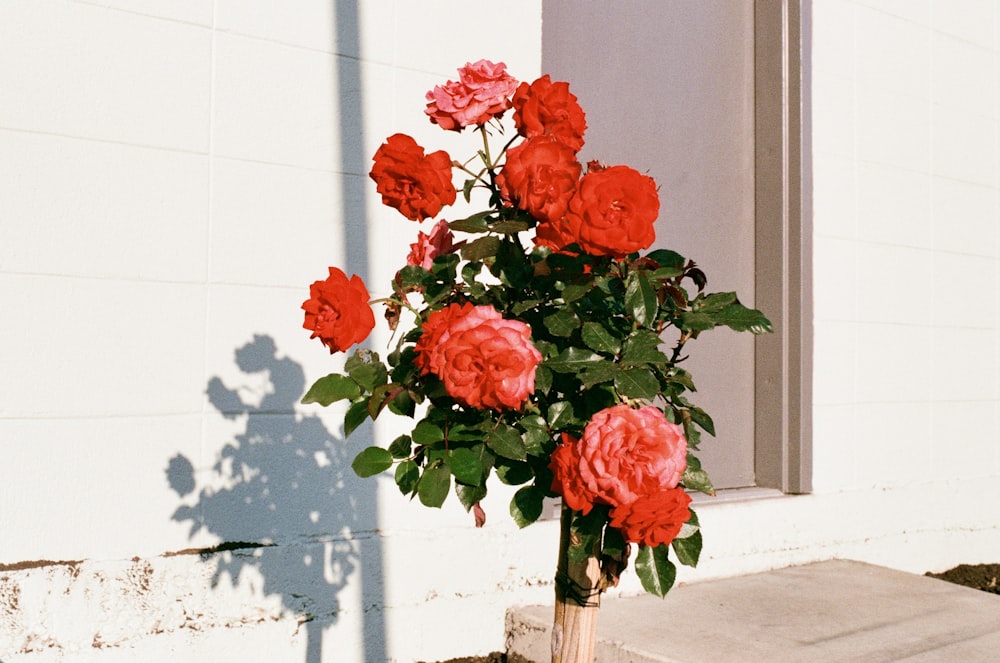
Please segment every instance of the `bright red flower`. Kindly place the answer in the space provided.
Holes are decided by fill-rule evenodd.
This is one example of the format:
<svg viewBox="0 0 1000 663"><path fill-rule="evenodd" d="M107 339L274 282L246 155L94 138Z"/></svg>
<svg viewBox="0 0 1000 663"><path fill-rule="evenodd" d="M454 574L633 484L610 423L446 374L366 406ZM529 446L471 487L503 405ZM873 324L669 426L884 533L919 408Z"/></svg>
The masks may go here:
<svg viewBox="0 0 1000 663"><path fill-rule="evenodd" d="M354 274L349 280L345 273L336 267L329 267L329 276L326 280L314 282L310 287L310 298L301 305L305 315L303 327L313 332L310 338L317 338L333 352L346 350L351 346L364 340L370 334L375 324L374 315L369 304L369 294L361 278Z"/></svg>
<svg viewBox="0 0 1000 663"><path fill-rule="evenodd" d="M655 241L654 225L659 213L659 197L654 180L627 166L618 165L605 168L592 168L582 177L570 202L566 216L564 234L573 234L584 253L620 258L630 253L647 248Z"/></svg>
<svg viewBox="0 0 1000 663"><path fill-rule="evenodd" d="M454 243L454 237L446 220L441 220L434 226L429 235L418 231L417 241L410 245L411 250L406 259L408 265L419 266L428 270L432 267L434 258L440 255L445 255L451 253L465 242Z"/></svg>
<svg viewBox="0 0 1000 663"><path fill-rule="evenodd" d="M517 86L517 81L507 73L505 64L481 60L474 63L467 63L465 67L459 69L459 81L449 81L443 86L437 86L425 95L428 102L425 112L432 122L448 130L460 131L466 126L484 124L494 117L498 117L511 107L511 97Z"/></svg>
<svg viewBox="0 0 1000 663"><path fill-rule="evenodd" d="M551 82L550 76L546 74L530 84L522 83L514 93L513 104L515 110L513 118L519 134L526 137L549 136L578 152L584 144L583 137L587 127L584 112L577 100L576 96L569 92L569 84L565 82Z"/></svg>
<svg viewBox="0 0 1000 663"><path fill-rule="evenodd" d="M496 180L505 199L527 212L540 221L556 221L565 214L569 201L574 192L582 171L582 167L572 149L547 137L529 138L519 145L507 150L505 165Z"/></svg>
<svg viewBox="0 0 1000 663"><path fill-rule="evenodd" d="M627 541L654 547L663 544L669 544L676 538L682 527L690 518L689 505L692 499L681 486L676 488L651 493L640 497L632 502L612 508L610 512L610 526L620 530Z"/></svg>
<svg viewBox="0 0 1000 663"><path fill-rule="evenodd" d="M393 134L376 152L373 158L374 164L369 175L376 184L384 204L399 210L406 218L417 221L437 215L443 206L454 204L457 194L451 179L451 158L446 152L441 150L425 155L424 150L413 138L404 134Z"/></svg>
<svg viewBox="0 0 1000 663"><path fill-rule="evenodd" d="M448 394L460 403L472 408L507 409L520 409L534 390L534 376L542 355L530 341L530 327L523 322L505 319L493 306L453 305L430 314L424 326L424 333L416 344L416 364L423 374L433 372L441 379Z"/></svg>
<svg viewBox="0 0 1000 663"><path fill-rule="evenodd" d="M566 505L575 510L580 511L585 515L591 511L594 505L595 496L583 482L579 470L580 459L577 450L577 439L563 432L562 441L551 454L549 467L553 474L551 490L561 495Z"/></svg>

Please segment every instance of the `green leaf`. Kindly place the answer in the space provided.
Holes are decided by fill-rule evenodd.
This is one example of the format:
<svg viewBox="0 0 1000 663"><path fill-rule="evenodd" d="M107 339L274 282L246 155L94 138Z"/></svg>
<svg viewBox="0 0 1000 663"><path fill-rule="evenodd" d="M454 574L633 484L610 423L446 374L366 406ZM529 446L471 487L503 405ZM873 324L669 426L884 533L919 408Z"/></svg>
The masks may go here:
<svg viewBox="0 0 1000 663"><path fill-rule="evenodd" d="M444 439L444 434L440 427L427 419L422 419L415 427L412 432L412 438L414 443L418 445L425 446L435 443Z"/></svg>
<svg viewBox="0 0 1000 663"><path fill-rule="evenodd" d="M685 538L675 538L672 542L672 546L679 562L687 566L696 567L699 559L702 548L702 536L700 528Z"/></svg>
<svg viewBox="0 0 1000 663"><path fill-rule="evenodd" d="M487 489L485 485L481 486L471 486L455 483L455 491L459 500L467 512L478 502L479 502L487 495Z"/></svg>
<svg viewBox="0 0 1000 663"><path fill-rule="evenodd" d="M516 492L510 503L510 514L520 529L536 521L540 517L543 510L545 494L535 486L524 486Z"/></svg>
<svg viewBox="0 0 1000 663"><path fill-rule="evenodd" d="M620 340L614 336L600 323L590 321L583 324L581 332L581 337L584 343L591 349L597 352L615 354L619 352L621 348Z"/></svg>
<svg viewBox="0 0 1000 663"><path fill-rule="evenodd" d="M506 220L494 223L490 225L490 230L502 234L515 234L526 230L530 227L526 222L515 220Z"/></svg>
<svg viewBox="0 0 1000 663"><path fill-rule="evenodd" d="M393 459L390 453L385 449L373 446L365 449L358 454L352 463L352 468L358 476L363 478L372 476L381 473L390 467L393 463Z"/></svg>
<svg viewBox="0 0 1000 663"><path fill-rule="evenodd" d="M359 350L345 362L345 369L353 380L369 392L374 391L376 387L386 384L388 380L388 372L377 353Z"/></svg>
<svg viewBox="0 0 1000 663"><path fill-rule="evenodd" d="M362 424L369 417L368 408L368 399L362 399L355 402L350 406L345 414L344 421L345 436L348 436Z"/></svg>
<svg viewBox="0 0 1000 663"><path fill-rule="evenodd" d="M587 368L576 376L584 387L589 388L597 384L613 380L620 372L619 367L614 363L607 361Z"/></svg>
<svg viewBox="0 0 1000 663"><path fill-rule="evenodd" d="M436 465L436 466L425 469L417 485L417 495L423 505L430 507L440 507L446 498L449 491L451 474L447 465Z"/></svg>
<svg viewBox="0 0 1000 663"><path fill-rule="evenodd" d="M681 314L681 328L686 331L704 331L712 329L716 326L716 322L711 314L701 311L688 311Z"/></svg>
<svg viewBox="0 0 1000 663"><path fill-rule="evenodd" d="M570 309L564 308L555 313L544 318L543 323L548 330L553 336L562 337L569 337L580 325L580 321L576 314Z"/></svg>
<svg viewBox="0 0 1000 663"><path fill-rule="evenodd" d="M626 291L626 306L631 312L638 325L643 326L648 325L655 321L658 309L658 301L656 295L646 276L641 272L632 272L628 275Z"/></svg>
<svg viewBox="0 0 1000 663"><path fill-rule="evenodd" d="M491 209L473 215L464 219L448 222L449 228L454 231L469 233L483 233L489 230L487 218L494 213Z"/></svg>
<svg viewBox="0 0 1000 663"><path fill-rule="evenodd" d="M516 461L512 461L498 457L495 467L496 474L502 483L509 485L521 485L532 479L534 475L533 471L530 465L524 462Z"/></svg>
<svg viewBox="0 0 1000 663"><path fill-rule="evenodd" d="M567 401L558 401L550 405L548 409L547 419L549 427L553 429L560 429L565 427L573 421L574 417L574 411L571 403Z"/></svg>
<svg viewBox="0 0 1000 663"><path fill-rule="evenodd" d="M552 372L544 366L540 365L536 368L535 379L535 394L546 394L550 390L552 383Z"/></svg>
<svg viewBox="0 0 1000 663"><path fill-rule="evenodd" d="M688 410L692 420L695 423L712 436L715 436L714 422L706 412L700 408L691 405Z"/></svg>
<svg viewBox="0 0 1000 663"><path fill-rule="evenodd" d="M471 193L476 183L476 179L469 179L464 182L462 189L463 196L468 204L471 202Z"/></svg>
<svg viewBox="0 0 1000 663"><path fill-rule="evenodd" d="M676 568L669 558L669 547L661 544L655 547L641 546L637 555L635 563L635 569L644 588L650 593L662 598L669 592L676 579Z"/></svg>
<svg viewBox="0 0 1000 663"><path fill-rule="evenodd" d="M461 248L461 255L464 260L477 261L490 257L495 256L500 246L500 239L491 235L479 238L467 244Z"/></svg>
<svg viewBox="0 0 1000 663"><path fill-rule="evenodd" d="M409 287L422 286L431 275L429 271L419 266L413 265L407 265L400 269L397 274L397 278L401 287L405 288Z"/></svg>
<svg viewBox="0 0 1000 663"><path fill-rule="evenodd" d="M681 482L688 490L696 490L705 494L711 495L715 495L714 488L706 472L698 467L694 467L689 463L681 478Z"/></svg>
<svg viewBox="0 0 1000 663"><path fill-rule="evenodd" d="M460 447L449 451L444 459L456 481L471 486L477 486L482 483L483 468L477 453L470 448Z"/></svg>
<svg viewBox="0 0 1000 663"><path fill-rule="evenodd" d="M621 360L622 365L629 366L635 366L641 364L657 364L667 362L667 357L659 348L661 340L657 334L648 330L636 330L624 342Z"/></svg>
<svg viewBox="0 0 1000 663"><path fill-rule="evenodd" d="M736 301L735 303L716 313L714 317L717 324L724 325L738 332L749 331L754 334L771 333L773 329L771 322L758 310L748 308Z"/></svg>
<svg viewBox="0 0 1000 663"><path fill-rule="evenodd" d="M389 445L388 450L390 454L393 458L400 459L406 458L411 455L412 447L411 438L406 435L400 435Z"/></svg>
<svg viewBox="0 0 1000 663"><path fill-rule="evenodd" d="M631 399L642 399L651 400L656 397L660 389L660 382L653 372L645 368L631 368L622 371L614 378L615 389L622 395Z"/></svg>
<svg viewBox="0 0 1000 663"><path fill-rule="evenodd" d="M521 434L515 429L508 426L501 425L489 432L486 437L486 444L491 449L500 457L522 461L527 459L527 449Z"/></svg>
<svg viewBox="0 0 1000 663"><path fill-rule="evenodd" d="M325 407L336 401L347 399L352 400L361 396L361 389L353 379L339 374L330 374L316 381L302 398L301 403L306 404L317 403Z"/></svg>
<svg viewBox="0 0 1000 663"><path fill-rule="evenodd" d="M665 249L658 249L647 254L647 258L653 260L662 268L669 268L676 271L678 275L683 273L686 261L684 257L673 251Z"/></svg>
<svg viewBox="0 0 1000 663"><path fill-rule="evenodd" d="M602 545L602 555L614 559L618 559L624 556L628 544L625 540L620 530L609 526L604 530L604 537Z"/></svg>
<svg viewBox="0 0 1000 663"><path fill-rule="evenodd" d="M604 357L587 350L575 347L569 347L555 357L542 362L542 365L556 372L567 373L580 372L588 367L600 362L606 361Z"/></svg>
<svg viewBox="0 0 1000 663"><path fill-rule="evenodd" d="M708 313L715 313L724 309L738 300L735 292L727 292L723 293L714 293L695 300L691 306L696 310Z"/></svg>
<svg viewBox="0 0 1000 663"><path fill-rule="evenodd" d="M395 473L395 481L402 494L407 495L411 495L415 489L420 475L418 466L413 460L401 462L397 467Z"/></svg>

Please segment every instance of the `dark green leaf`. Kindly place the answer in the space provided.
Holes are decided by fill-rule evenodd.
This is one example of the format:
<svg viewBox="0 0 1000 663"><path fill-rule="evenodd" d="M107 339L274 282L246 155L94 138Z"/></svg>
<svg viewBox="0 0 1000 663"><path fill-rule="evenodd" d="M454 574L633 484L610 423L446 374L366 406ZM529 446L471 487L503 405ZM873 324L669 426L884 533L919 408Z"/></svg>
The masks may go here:
<svg viewBox="0 0 1000 663"><path fill-rule="evenodd" d="M700 529L696 529L695 531L685 538L675 538L672 542L672 546L679 562L690 567L696 567L699 559L702 548L702 535Z"/></svg>
<svg viewBox="0 0 1000 663"><path fill-rule="evenodd" d="M612 381L618 374L620 370L617 364L607 361L592 366L578 374L578 378L583 386L588 388L600 383Z"/></svg>
<svg viewBox="0 0 1000 663"><path fill-rule="evenodd" d="M518 526L522 528L536 521L542 514L545 494L535 486L524 486L516 492L510 503L510 514Z"/></svg>
<svg viewBox="0 0 1000 663"><path fill-rule="evenodd" d="M714 318L717 324L724 325L738 332L747 331L756 334L769 333L773 331L771 323L760 311L748 308L737 302L714 314Z"/></svg>
<svg viewBox="0 0 1000 663"><path fill-rule="evenodd" d="M715 436L714 422L706 412L699 408L691 405L688 410L692 420L695 423L712 436Z"/></svg>
<svg viewBox="0 0 1000 663"><path fill-rule="evenodd" d="M723 293L714 293L695 300L691 306L696 310L708 313L715 313L724 309L738 300L735 292L727 292Z"/></svg>
<svg viewBox="0 0 1000 663"><path fill-rule="evenodd" d="M665 249L658 249L647 254L647 258L653 260L662 268L670 268L676 270L678 274L683 273L686 261L684 257L673 251Z"/></svg>
<svg viewBox="0 0 1000 663"><path fill-rule="evenodd" d="M415 489L420 475L418 466L413 460L400 463L397 467L395 473L395 481L403 495L411 495Z"/></svg>
<svg viewBox="0 0 1000 663"><path fill-rule="evenodd" d="M650 593L662 598L669 592L676 579L676 568L669 558L669 547L665 545L660 545L655 547L641 546L637 555L635 563L635 569L644 588Z"/></svg>
<svg viewBox="0 0 1000 663"><path fill-rule="evenodd" d="M464 260L477 261L490 257L495 256L500 246L500 239L491 235L479 238L467 244L461 248L461 255Z"/></svg>
<svg viewBox="0 0 1000 663"><path fill-rule="evenodd" d="M489 210L475 214L464 219L448 222L449 229L456 231L470 233L480 233L487 232L489 228L488 226L487 217L493 214L493 210Z"/></svg>
<svg viewBox="0 0 1000 663"><path fill-rule="evenodd" d="M626 305L639 326L649 325L655 320L658 308L658 302L656 294L645 275L641 272L633 272L628 275L626 294Z"/></svg>
<svg viewBox="0 0 1000 663"><path fill-rule="evenodd" d="M649 370L645 368L630 368L622 371L614 378L615 389L622 395L631 399L642 399L651 400L659 394L660 384L658 378Z"/></svg>
<svg viewBox="0 0 1000 663"><path fill-rule="evenodd" d="M455 483L455 491L459 500L467 512L478 502L479 502L487 495L487 489L485 485L479 486L472 486Z"/></svg>
<svg viewBox="0 0 1000 663"><path fill-rule="evenodd" d="M509 485L521 485L532 479L534 475L531 466L524 462L506 460L508 459L498 458L495 467L496 474L502 483Z"/></svg>
<svg viewBox="0 0 1000 663"><path fill-rule="evenodd" d="M597 352L615 354L619 352L621 348L620 340L613 335L600 323L590 321L583 324L581 332L581 337L585 344L591 349Z"/></svg>
<svg viewBox="0 0 1000 663"><path fill-rule="evenodd" d="M412 449L411 438L405 434L398 437L389 445L388 450L390 454L393 458L400 459L410 456Z"/></svg>
<svg viewBox="0 0 1000 663"><path fill-rule="evenodd" d="M536 369L535 378L535 393L540 395L548 393L552 384L552 372L544 366L539 365Z"/></svg>
<svg viewBox="0 0 1000 663"><path fill-rule="evenodd" d="M334 402L345 399L352 400L361 395L361 389L353 379L339 374L330 374L316 381L301 399L302 404L318 403L323 406L327 406Z"/></svg>
<svg viewBox="0 0 1000 663"><path fill-rule="evenodd" d="M577 300L587 294L593 286L589 281L588 283L572 284L567 285L562 291L562 297L565 302L572 302Z"/></svg>
<svg viewBox="0 0 1000 663"><path fill-rule="evenodd" d="M695 469L689 464L681 478L681 482L685 488L698 491L710 495L715 495L714 488L706 472L699 468Z"/></svg>
<svg viewBox="0 0 1000 663"><path fill-rule="evenodd" d="M527 457L527 453L526 446L520 433L515 429L508 426L501 425L489 432L486 437L486 444L499 456L513 460L517 460L524 461Z"/></svg>
<svg viewBox="0 0 1000 663"><path fill-rule="evenodd" d="M412 439L415 444L424 446L429 445L444 439L444 434L440 427L427 419L422 419L415 427L412 432Z"/></svg>
<svg viewBox="0 0 1000 663"><path fill-rule="evenodd" d="M345 436L348 436L362 424L368 417L368 399L364 399L356 401L350 406L345 414L344 422Z"/></svg>
<svg viewBox="0 0 1000 663"><path fill-rule="evenodd" d="M558 401L549 406L547 415L549 428L557 430L563 428L572 422L574 417L574 411L571 403L567 401Z"/></svg>
<svg viewBox="0 0 1000 663"><path fill-rule="evenodd" d="M716 326L715 318L710 314L700 311L689 311L681 314L681 328L686 331L704 331L712 329Z"/></svg>
<svg viewBox="0 0 1000 663"><path fill-rule="evenodd" d="M659 348L661 340L657 334L648 330L637 330L627 338L623 346L621 364L628 366L634 366L647 363L654 364L667 362L667 358Z"/></svg>
<svg viewBox="0 0 1000 663"><path fill-rule="evenodd" d="M524 441L527 453L531 455L540 456L545 455L545 445L550 440L550 436L548 432L544 430L532 429L528 429L522 437Z"/></svg>
<svg viewBox="0 0 1000 663"><path fill-rule="evenodd" d="M603 357L590 351L575 347L569 347L555 357L544 361L543 365L556 372L566 373L573 372L579 372L596 363L607 361Z"/></svg>
<svg viewBox="0 0 1000 663"><path fill-rule="evenodd" d="M450 471L446 465L436 465L436 466L425 469L417 485L417 494L422 504L429 507L440 507L446 498L450 487Z"/></svg>
<svg viewBox="0 0 1000 663"><path fill-rule="evenodd" d="M618 559L624 556L628 544L625 540L620 530L609 526L604 530L604 537L602 545L602 555L614 559Z"/></svg>
<svg viewBox="0 0 1000 663"><path fill-rule="evenodd" d="M365 449L358 454L352 463L352 468L358 476L363 478L372 476L381 473L390 467L393 463L393 459L390 453L385 449L373 446Z"/></svg>
<svg viewBox="0 0 1000 663"><path fill-rule="evenodd" d="M526 222L514 220L506 220L491 224L490 230L502 234L515 234L527 230L529 226Z"/></svg>
<svg viewBox="0 0 1000 663"><path fill-rule="evenodd" d="M568 561L573 564L586 562L587 558L600 552L600 543L607 519L607 511L596 507L588 514L575 513L571 524L572 532L571 541L567 551Z"/></svg>
<svg viewBox="0 0 1000 663"><path fill-rule="evenodd" d="M471 192L474 187L476 183L476 179L469 179L464 182L462 190L464 197L467 203L471 203Z"/></svg>
<svg viewBox="0 0 1000 663"><path fill-rule="evenodd" d="M544 318L543 323L548 330L553 336L562 337L569 337L580 325L580 321L576 314L570 309L566 308Z"/></svg>
<svg viewBox="0 0 1000 663"><path fill-rule="evenodd" d="M449 451L445 458L446 462L457 482L474 486L481 485L483 477L483 469L478 454L469 448L461 447Z"/></svg>
<svg viewBox="0 0 1000 663"><path fill-rule="evenodd" d="M431 275L429 271L419 266L413 265L407 265L400 269L397 275L399 281L399 285L404 288L417 286L421 286Z"/></svg>

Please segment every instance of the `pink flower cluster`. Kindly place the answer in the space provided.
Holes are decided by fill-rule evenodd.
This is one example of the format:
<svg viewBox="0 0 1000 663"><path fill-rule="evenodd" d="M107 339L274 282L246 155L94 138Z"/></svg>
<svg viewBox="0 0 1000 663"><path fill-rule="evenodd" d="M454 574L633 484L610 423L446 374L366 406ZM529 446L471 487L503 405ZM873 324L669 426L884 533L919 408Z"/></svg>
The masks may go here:
<svg viewBox="0 0 1000 663"><path fill-rule="evenodd" d="M500 410L509 409L519 410L534 391L535 371L543 356L531 342L531 328L523 322L505 319L494 307L454 303L445 308L431 313L423 326L423 334L416 344L416 365L423 374L433 373L440 378L450 396L468 407Z"/></svg>
<svg viewBox="0 0 1000 663"><path fill-rule="evenodd" d="M689 518L690 497L678 485L686 467L687 443L680 426L667 421L662 411L652 405L635 409L623 404L607 408L594 415L578 440L567 434L551 456L550 467L554 476L552 490L561 494L568 507L588 514L597 503L610 506L611 525L619 530L628 541L654 546L672 541Z"/></svg>
<svg viewBox="0 0 1000 663"><path fill-rule="evenodd" d="M502 63L495 64L486 60L480 60L459 69L459 81L449 81L443 86L437 86L425 95L428 102L425 112L433 122L448 130L460 131L467 126L484 124L494 117L498 117L511 107L511 97L517 86L517 81L506 72L506 65Z"/></svg>

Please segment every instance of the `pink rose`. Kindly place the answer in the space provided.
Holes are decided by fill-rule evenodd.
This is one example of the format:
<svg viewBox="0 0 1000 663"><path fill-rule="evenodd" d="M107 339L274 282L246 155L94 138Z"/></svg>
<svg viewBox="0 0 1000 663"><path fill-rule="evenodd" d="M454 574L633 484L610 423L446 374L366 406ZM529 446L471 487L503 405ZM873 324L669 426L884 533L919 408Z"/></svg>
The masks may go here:
<svg viewBox="0 0 1000 663"><path fill-rule="evenodd" d="M610 526L620 530L627 541L654 547L663 544L669 544L675 539L682 527L690 518L689 505L692 499L680 486L671 489L653 493L640 497L635 501L612 508L610 512Z"/></svg>
<svg viewBox="0 0 1000 663"><path fill-rule="evenodd" d="M628 504L649 495L676 487L686 467L687 444L681 427L667 421L662 411L652 405L635 409L623 404L602 410L594 415L579 440L568 439L572 444L572 453L577 459L575 467L564 466L563 461L550 465L560 486L573 486L578 482L582 489L576 490L574 499L605 504L615 507ZM565 496L565 490L555 489Z"/></svg>
<svg viewBox="0 0 1000 663"><path fill-rule="evenodd" d="M459 131L466 126L484 124L494 117L498 117L511 107L511 97L517 86L517 81L506 72L506 66L503 62L495 64L486 60L480 60L475 63L467 63L465 67L459 69L459 81L449 81L443 86L437 86L425 95L428 102L425 112L433 122L445 129Z"/></svg>
<svg viewBox="0 0 1000 663"><path fill-rule="evenodd" d="M418 231L417 241L410 245L411 250L406 260L408 265L419 266L429 271L432 267L434 258L440 255L445 255L453 252L465 242L456 243L446 220L441 220L434 226L429 235Z"/></svg>
<svg viewBox="0 0 1000 663"><path fill-rule="evenodd" d="M448 394L460 403L473 408L501 410L506 409L520 409L534 390L535 371L542 355L531 343L529 326L523 322L504 319L494 307L451 304L448 308L432 313L424 326L424 334L418 341L416 363L423 373L433 372L441 379Z"/></svg>

